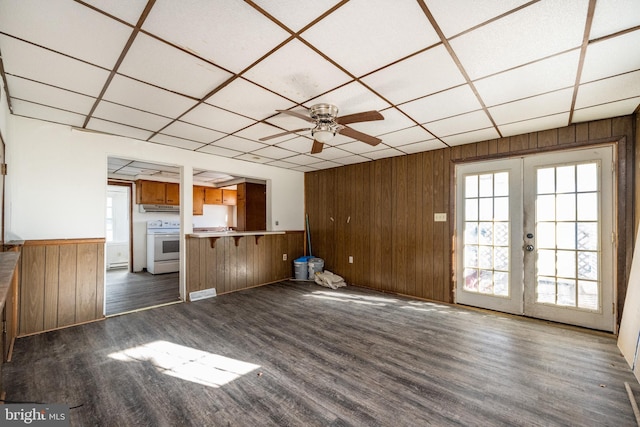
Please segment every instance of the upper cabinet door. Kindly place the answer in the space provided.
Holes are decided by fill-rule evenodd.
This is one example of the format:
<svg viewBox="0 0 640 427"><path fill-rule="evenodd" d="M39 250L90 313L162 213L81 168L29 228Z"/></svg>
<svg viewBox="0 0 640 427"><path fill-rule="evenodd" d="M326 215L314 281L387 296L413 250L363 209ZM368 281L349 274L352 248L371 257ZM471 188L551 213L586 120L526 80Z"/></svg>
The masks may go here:
<svg viewBox="0 0 640 427"><path fill-rule="evenodd" d="M179 205L179 184L175 183L166 183L165 202L168 205Z"/></svg>

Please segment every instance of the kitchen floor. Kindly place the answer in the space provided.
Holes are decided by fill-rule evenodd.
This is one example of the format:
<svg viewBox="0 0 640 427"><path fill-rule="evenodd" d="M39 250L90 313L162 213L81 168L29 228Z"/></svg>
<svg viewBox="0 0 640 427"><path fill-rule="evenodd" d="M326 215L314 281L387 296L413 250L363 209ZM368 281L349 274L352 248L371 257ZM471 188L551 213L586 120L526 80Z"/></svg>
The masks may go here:
<svg viewBox="0 0 640 427"><path fill-rule="evenodd" d="M107 316L179 301L179 272L154 275L147 272L132 273L125 269L106 270L106 312Z"/></svg>

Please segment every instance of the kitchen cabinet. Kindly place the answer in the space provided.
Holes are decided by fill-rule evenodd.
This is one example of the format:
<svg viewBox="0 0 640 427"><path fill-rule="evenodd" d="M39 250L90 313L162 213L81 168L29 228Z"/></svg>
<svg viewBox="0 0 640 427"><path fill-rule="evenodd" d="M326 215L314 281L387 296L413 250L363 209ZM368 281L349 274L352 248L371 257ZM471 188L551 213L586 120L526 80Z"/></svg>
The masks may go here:
<svg viewBox="0 0 640 427"><path fill-rule="evenodd" d="M217 188L206 187L205 190L204 204L209 205L236 205L237 195L237 191Z"/></svg>
<svg viewBox="0 0 640 427"><path fill-rule="evenodd" d="M165 200L166 205L180 205L180 189L179 184L175 183L166 183Z"/></svg>
<svg viewBox="0 0 640 427"><path fill-rule="evenodd" d="M222 204L225 205L236 205L237 203L237 190L231 190L223 189L222 192Z"/></svg>
<svg viewBox="0 0 640 427"><path fill-rule="evenodd" d="M206 187L200 186L193 186L193 215L203 215L203 208L205 201Z"/></svg>
<svg viewBox="0 0 640 427"><path fill-rule="evenodd" d="M248 183L243 183L237 185L237 231L257 231L266 230L266 185L262 184Z"/></svg>
<svg viewBox="0 0 640 427"><path fill-rule="evenodd" d="M136 180L136 203L141 204L178 205L179 205L179 184L144 180Z"/></svg>
<svg viewBox="0 0 640 427"><path fill-rule="evenodd" d="M204 204L211 205L219 205L223 203L222 189L216 188L205 187Z"/></svg>

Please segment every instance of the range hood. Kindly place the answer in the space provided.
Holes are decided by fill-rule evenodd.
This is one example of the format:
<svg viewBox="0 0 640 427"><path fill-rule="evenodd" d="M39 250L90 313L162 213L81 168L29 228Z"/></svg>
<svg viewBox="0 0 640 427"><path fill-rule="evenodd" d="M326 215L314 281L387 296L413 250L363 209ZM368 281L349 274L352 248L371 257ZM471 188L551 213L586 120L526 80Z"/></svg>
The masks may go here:
<svg viewBox="0 0 640 427"><path fill-rule="evenodd" d="M180 213L180 206L174 205L168 205L146 204L142 204L138 206L141 213L155 212L174 213Z"/></svg>

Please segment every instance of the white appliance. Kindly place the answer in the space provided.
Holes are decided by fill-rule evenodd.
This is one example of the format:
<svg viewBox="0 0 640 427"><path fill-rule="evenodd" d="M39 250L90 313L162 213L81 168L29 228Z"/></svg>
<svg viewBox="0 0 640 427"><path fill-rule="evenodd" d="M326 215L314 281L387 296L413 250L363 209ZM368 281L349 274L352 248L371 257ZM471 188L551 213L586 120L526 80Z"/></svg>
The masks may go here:
<svg viewBox="0 0 640 427"><path fill-rule="evenodd" d="M147 271L152 274L161 274L179 271L180 233L180 221L157 220L147 221Z"/></svg>

